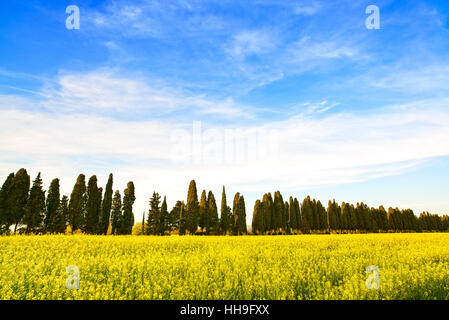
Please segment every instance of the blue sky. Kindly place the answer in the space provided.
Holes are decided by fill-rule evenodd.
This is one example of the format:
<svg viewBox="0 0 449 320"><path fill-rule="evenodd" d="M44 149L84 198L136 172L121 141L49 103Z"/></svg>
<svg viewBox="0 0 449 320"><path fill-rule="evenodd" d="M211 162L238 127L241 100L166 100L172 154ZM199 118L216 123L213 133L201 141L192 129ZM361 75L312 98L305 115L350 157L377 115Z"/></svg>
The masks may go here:
<svg viewBox="0 0 449 320"><path fill-rule="evenodd" d="M24 165L33 177L41 170L47 185L53 177L61 177L63 193L69 194L78 173L97 174L103 185L109 172L115 173L116 188L123 190L128 180L133 180L137 188L136 214L147 208L148 198L154 189L167 196L171 207L177 199L184 199L189 180L196 179L199 189L212 189L219 199L222 185L226 184L229 200L237 190L244 194L249 218L255 200L268 191L280 190L287 199L290 194L301 199L309 194L326 203L331 198L341 201L363 201L375 207L381 204L414 209L416 214L426 209L438 214L449 214L449 5L446 1L285 1L265 0L243 1L224 0L122 1L16 1L0 3L0 179ZM380 8L380 30L365 28L366 7L374 4ZM68 30L65 24L69 4L80 8L80 30Z"/></svg>

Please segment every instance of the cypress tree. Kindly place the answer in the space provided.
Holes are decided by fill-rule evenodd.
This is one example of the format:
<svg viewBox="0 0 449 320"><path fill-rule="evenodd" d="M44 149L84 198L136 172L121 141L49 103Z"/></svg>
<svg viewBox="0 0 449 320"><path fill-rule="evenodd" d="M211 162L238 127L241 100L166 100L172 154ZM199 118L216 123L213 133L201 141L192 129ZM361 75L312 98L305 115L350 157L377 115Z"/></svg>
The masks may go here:
<svg viewBox="0 0 449 320"><path fill-rule="evenodd" d="M328 223L327 212L323 205L321 204L320 200L318 200L316 205L317 209L317 213L319 218L319 229L322 230L328 230Z"/></svg>
<svg viewBox="0 0 449 320"><path fill-rule="evenodd" d="M52 228L56 225L53 222L54 219L57 219L58 212L60 205L60 190L59 179L53 179L50 185L46 201L46 215L44 221L44 225L45 231L52 233L57 232Z"/></svg>
<svg viewBox="0 0 449 320"><path fill-rule="evenodd" d="M161 216L161 212L160 203L161 199L160 195L156 192L154 191L149 203L150 209L148 214L147 223L147 234L150 235L155 235L160 234L161 226L160 228Z"/></svg>
<svg viewBox="0 0 449 320"><path fill-rule="evenodd" d="M100 234L106 234L109 226L112 202L113 194L113 175L112 172L109 176L105 190L104 197L102 202L102 206L100 224Z"/></svg>
<svg viewBox="0 0 449 320"><path fill-rule="evenodd" d="M303 222L303 226L302 231L303 233L307 234L311 232L311 228L313 225L313 214L312 203L310 198L309 196L303 200L302 208L301 209Z"/></svg>
<svg viewBox="0 0 449 320"><path fill-rule="evenodd" d="M103 188L98 188L97 206L98 218L95 228L95 233L101 235L99 234L103 234L102 215L103 215L102 210L103 212Z"/></svg>
<svg viewBox="0 0 449 320"><path fill-rule="evenodd" d="M218 211L214 195L213 195L212 191L209 191L208 196L208 218L209 216L208 223L208 227L207 234L211 234L211 233L215 234L219 234L219 224Z"/></svg>
<svg viewBox="0 0 449 320"><path fill-rule="evenodd" d="M95 234L97 230L100 215L99 214L98 206L99 202L99 190L97 184L97 178L94 174L88 181L87 192L87 203L85 225L85 231L90 234Z"/></svg>
<svg viewBox="0 0 449 320"><path fill-rule="evenodd" d="M229 216L227 202L226 197L225 188L223 185L221 204L220 221L220 225L221 233L225 235L226 235L230 228Z"/></svg>
<svg viewBox="0 0 449 320"><path fill-rule="evenodd" d="M85 177L82 173L78 177L71 194L69 204L69 222L71 226L72 233L77 230L82 228L84 223L84 212L86 204L86 190Z"/></svg>
<svg viewBox="0 0 449 320"><path fill-rule="evenodd" d="M179 224L179 235L183 236L184 235L186 234L186 220L184 216L184 207L185 209L184 203L181 203L180 209Z"/></svg>
<svg viewBox="0 0 449 320"><path fill-rule="evenodd" d="M237 192L234 197L233 201L232 214L231 225L231 229L233 234L238 234L239 230L239 227L237 221L239 212L238 211L239 209L238 204L240 197L240 193Z"/></svg>
<svg viewBox="0 0 449 320"><path fill-rule="evenodd" d="M298 202L297 198L294 198L294 206L296 214L297 230L302 230L303 227L302 216L299 201Z"/></svg>
<svg viewBox="0 0 449 320"><path fill-rule="evenodd" d="M272 217L273 205L270 192L269 194L264 194L262 201L263 207L263 214L265 222L265 232L267 233L271 232L272 228Z"/></svg>
<svg viewBox="0 0 449 320"><path fill-rule="evenodd" d="M111 225L112 229L111 234L115 235L119 232L119 228L121 223L123 213L122 212L122 202L120 192L117 190L114 195L112 203L111 214Z"/></svg>
<svg viewBox="0 0 449 320"><path fill-rule="evenodd" d="M286 201L285 200L284 207L283 222L284 226L284 230L286 230L286 234L290 235L291 233L291 226L289 216L289 203Z"/></svg>
<svg viewBox="0 0 449 320"><path fill-rule="evenodd" d="M162 236L165 235L165 231L167 230L168 214L166 198L166 196L164 196L164 199L162 203L159 218L159 227L158 234Z"/></svg>
<svg viewBox="0 0 449 320"><path fill-rule="evenodd" d="M178 200L172 210L170 211L168 221L168 231L171 232L178 230L179 226L180 212L182 204L183 205L181 201Z"/></svg>
<svg viewBox="0 0 449 320"><path fill-rule="evenodd" d="M201 195L199 207L199 226L201 229L202 234L204 231L204 229L208 228L208 224L209 220L208 215L208 205L206 196L206 192L207 191L203 190Z"/></svg>
<svg viewBox="0 0 449 320"><path fill-rule="evenodd" d="M284 227L283 222L284 204L283 199L281 194L279 190L274 193L274 220L273 218L274 225L273 225L276 232L280 231L282 229L286 230L285 229L285 225Z"/></svg>
<svg viewBox="0 0 449 320"><path fill-rule="evenodd" d="M145 211L143 211L142 222L142 229L141 234L143 235L147 234L145 232Z"/></svg>
<svg viewBox="0 0 449 320"><path fill-rule="evenodd" d="M351 229L350 224L350 210L349 205L344 202L343 202L341 207L342 223L342 229L347 231Z"/></svg>
<svg viewBox="0 0 449 320"><path fill-rule="evenodd" d="M125 234L128 235L132 233L132 229L134 222L133 205L136 199L135 196L135 188L133 182L128 182L127 187L124 191L123 204L123 217L121 225L121 234Z"/></svg>
<svg viewBox="0 0 449 320"><path fill-rule="evenodd" d="M199 218L199 205L198 201L197 190L195 180L192 180L190 183L187 198L186 213L185 221L186 225L186 229L191 235L195 234L198 228Z"/></svg>
<svg viewBox="0 0 449 320"><path fill-rule="evenodd" d="M252 232L255 234L262 234L265 232L265 228L264 224L265 224L263 213L263 206L261 201L257 200L254 207L253 215L252 228Z"/></svg>
<svg viewBox="0 0 449 320"><path fill-rule="evenodd" d="M45 214L45 192L42 187L41 173L39 172L36 178L33 182L30 192L27 206L28 205L25 215L23 219L23 223L27 226L25 231L28 233L35 233L41 228L42 224Z"/></svg>
<svg viewBox="0 0 449 320"><path fill-rule="evenodd" d="M240 196L238 201L237 208L237 220L236 218L237 233L238 235L247 234L246 215L246 210L244 198L243 196Z"/></svg>
<svg viewBox="0 0 449 320"><path fill-rule="evenodd" d="M68 200L67 196L64 195L61 200L59 204L58 210L57 210L50 223L50 228L51 232L60 234L64 234L66 230L67 226L68 208Z"/></svg>
<svg viewBox="0 0 449 320"><path fill-rule="evenodd" d="M9 228L12 224L13 218L12 220L13 200L11 202L14 182L15 173L9 174L2 187L0 191L0 234L8 232Z"/></svg>
<svg viewBox="0 0 449 320"><path fill-rule="evenodd" d="M11 202L10 207L12 209L10 213L11 221L15 226L14 229L14 233L16 233L18 225L24 217L27 207L27 203L29 195L30 187L30 176L28 175L26 170L22 168L18 171L14 177L13 183L12 190L10 197Z"/></svg>
<svg viewBox="0 0 449 320"><path fill-rule="evenodd" d="M292 196L290 196L288 206L288 215L289 225L292 230L297 230L299 229L297 219L297 215L294 200Z"/></svg>

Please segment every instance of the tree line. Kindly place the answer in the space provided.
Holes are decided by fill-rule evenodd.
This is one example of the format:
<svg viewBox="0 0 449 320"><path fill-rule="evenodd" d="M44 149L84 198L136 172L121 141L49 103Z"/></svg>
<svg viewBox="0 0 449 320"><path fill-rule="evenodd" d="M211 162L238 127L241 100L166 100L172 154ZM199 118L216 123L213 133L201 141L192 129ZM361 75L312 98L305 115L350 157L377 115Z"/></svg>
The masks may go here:
<svg viewBox="0 0 449 320"><path fill-rule="evenodd" d="M17 173L12 173L7 177L0 190L0 233L9 233L12 226L14 231L27 234L80 232L88 234L107 235L105 234L121 235L132 234L138 225L134 220L133 205L135 201L135 190L133 182L129 182L122 196L119 190L113 192L113 175L110 174L104 190L99 186L95 175L91 176L86 185L86 178L84 174L79 175L69 197L60 194L59 179L52 179L47 193L43 188L40 172L32 183L26 169L21 168ZM258 235L326 233L337 233L414 232L438 231L443 232L449 231L449 217L423 212L417 217L411 209L403 210L396 208L372 208L363 203L351 204L343 202L341 205L332 200L325 209L320 201L307 197L300 203L297 198L289 197L288 201L284 201L280 192L276 191L273 196L269 193L264 194L262 199L255 202L250 233ZM195 180L189 183L186 202L178 200L169 212L166 197L154 191L149 200L149 211L144 213L137 234L154 235L185 234L212 235L240 235L249 234L246 219L246 209L244 197L238 191L234 196L231 208L228 204L224 185L219 210L213 192L203 190L199 199Z"/></svg>
<svg viewBox="0 0 449 320"><path fill-rule="evenodd" d="M270 192L264 195L262 201L257 200L255 204L252 223L252 233L257 234L296 234L301 233L305 234L316 233L352 233L357 232L366 233L389 232L413 232L434 231L445 232L449 230L449 219L447 215L441 216L423 211L418 218L411 209L403 210L391 207L387 210L382 206L375 208L370 207L362 202L355 205L344 202L340 205L334 201L329 201L326 209L319 200L311 199L309 195L300 203L296 198L290 197L288 201L284 202L281 194L278 190L274 195L274 200Z"/></svg>
<svg viewBox="0 0 449 320"><path fill-rule="evenodd" d="M68 230L73 233L78 232L89 234L106 234L111 227L111 234L130 234L134 223L134 217L132 209L135 199L135 190L133 182L129 182L123 194L123 200L119 191L113 192L113 175L110 173L103 195L103 188L98 187L96 175L91 176L86 184L86 178L84 174L79 175L73 188L70 198L60 194L60 180L56 178L51 181L47 194L43 187L43 183L40 172L30 186L30 177L26 170L22 168L16 173L9 174L0 190L0 234L9 232L12 225L15 234L17 232L30 234L45 233L64 233Z"/></svg>

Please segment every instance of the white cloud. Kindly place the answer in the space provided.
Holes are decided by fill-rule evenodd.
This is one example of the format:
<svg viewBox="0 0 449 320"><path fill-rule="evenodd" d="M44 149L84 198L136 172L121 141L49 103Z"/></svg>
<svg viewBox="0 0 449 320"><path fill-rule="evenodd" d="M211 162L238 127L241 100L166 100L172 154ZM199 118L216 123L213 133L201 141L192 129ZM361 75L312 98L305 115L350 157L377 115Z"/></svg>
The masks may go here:
<svg viewBox="0 0 449 320"><path fill-rule="evenodd" d="M276 39L270 32L263 30L253 30L249 31L243 31L236 34L233 37L230 44L224 50L233 57L238 58L244 58L248 56L262 54L270 51L276 47Z"/></svg>
<svg viewBox="0 0 449 320"><path fill-rule="evenodd" d="M314 15L322 9L322 5L319 3L315 1L315 2L307 4L299 4L294 6L294 13L298 15L310 16Z"/></svg>
<svg viewBox="0 0 449 320"><path fill-rule="evenodd" d="M191 93L181 89L167 86L156 80L152 81L137 77L124 77L111 70L106 70L80 74L67 73L60 75L55 83L47 83L42 90L34 93L44 97L37 103L48 110L57 112L80 113L90 114L94 113L109 114L114 112L119 113L137 114L144 113L159 116L182 111L198 115L211 115L223 118L252 118L253 114L249 107L237 103L230 97L223 99L214 99L201 95ZM17 103L8 103L7 99L20 99L15 96L3 96L1 99L5 105L28 105L33 104L26 100Z"/></svg>
<svg viewBox="0 0 449 320"><path fill-rule="evenodd" d="M344 58L353 58L357 57L359 52L357 48L353 46L343 43L339 41L325 41L315 42L311 41L309 37L303 37L291 48L289 50L290 57L291 62L296 63L301 63L306 61L321 60L337 59Z"/></svg>
<svg viewBox="0 0 449 320"><path fill-rule="evenodd" d="M0 176L5 176L22 164L35 174L41 170L47 178L60 177L68 194L78 173L97 174L105 180L109 171L117 173L117 186L123 189L128 180L134 180L138 189L138 200L136 204L136 214L146 207L148 195L155 189L167 195L170 202L185 197L185 190L189 180L193 179L219 193L222 183L244 193L263 193L276 187L285 192L313 186L341 184L399 174L414 167L429 158L449 155L449 114L447 110L447 101L423 101L407 106L386 108L377 114L338 114L316 117L305 115L294 116L287 120L243 127L215 125L205 122L202 133L204 140L199 148L193 145L191 124L160 120L127 122L96 116L40 113L2 108L0 114L2 121L0 128ZM221 134L228 129L242 130L234 142L240 146L237 156L243 156L239 161L194 163L188 160L200 153L207 158L218 146L226 145ZM270 135L263 136L255 151L268 150L278 156L273 157L262 152L256 156L246 148L247 129L256 132L276 132L279 145L268 145ZM180 138L173 139L175 131L184 130ZM247 199L249 213L254 199ZM203 131L215 128L215 134Z"/></svg>
<svg viewBox="0 0 449 320"><path fill-rule="evenodd" d="M386 77L382 75L375 77L376 81L367 80L370 85L380 88L398 90L406 92L420 93L435 92L436 90L449 89L449 66L446 64L439 64L437 65L430 65L425 67L410 69L402 67L393 68L389 70L382 70L384 74L387 73Z"/></svg>

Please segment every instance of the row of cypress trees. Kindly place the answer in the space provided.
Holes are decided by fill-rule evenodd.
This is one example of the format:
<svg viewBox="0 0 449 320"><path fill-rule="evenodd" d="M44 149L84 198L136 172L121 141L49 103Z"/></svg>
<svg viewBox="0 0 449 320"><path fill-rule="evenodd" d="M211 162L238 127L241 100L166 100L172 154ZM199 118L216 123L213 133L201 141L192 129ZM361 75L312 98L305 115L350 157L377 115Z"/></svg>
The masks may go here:
<svg viewBox="0 0 449 320"><path fill-rule="evenodd" d="M252 233L257 234L271 234L314 233L335 232L339 233L356 232L396 232L449 231L449 219L447 215L441 216L423 211L418 218L411 209L403 210L396 208L390 208L386 210L382 205L378 208L371 208L364 203L350 204L344 202L340 205L333 200L328 202L327 210L319 200L311 199L308 195L301 204L296 198L290 197L288 202L284 202L281 194L278 190L274 195L274 200L270 192L264 195L262 201L257 200L254 207L252 226Z"/></svg>
<svg viewBox="0 0 449 320"><path fill-rule="evenodd" d="M110 174L103 196L103 188L98 187L97 178L94 174L88 181L87 185L83 174L79 175L69 198L60 194L60 179L52 179L46 196L40 172L30 187L30 177L26 170L22 168L16 173L10 173L0 190L0 233L6 233L14 225L14 233L18 231L18 227L22 226L19 231L25 233L65 233L69 225L72 232L80 231L89 234L106 234L110 225L114 234L131 234L134 218L132 210L135 198L134 182L129 182L124 192L123 203L119 190L113 195L113 175Z"/></svg>
<svg viewBox="0 0 449 320"><path fill-rule="evenodd" d="M219 235L220 234L237 234L235 235L247 234L246 213L244 197L237 192L234 197L232 211L227 202L225 187L223 186L220 211L220 219L219 217L217 204L214 195L212 191L207 192L203 190L199 201L196 183L193 179L189 185L187 197L187 204L182 201L177 201L173 209L169 213L167 209L166 196L160 206L161 198L158 192L154 192L149 202L150 207L147 218L145 223L145 212L142 221L142 230L144 234L151 235L160 235L169 234L174 231L178 231L180 235L193 234Z"/></svg>
<svg viewBox="0 0 449 320"><path fill-rule="evenodd" d="M40 172L30 187L30 177L24 168L9 175L0 189L0 233L8 232L11 227L24 233L65 233L68 226L72 232L78 231L89 234L131 234L134 224L133 204L136 201L134 183L129 181L122 197L119 191L113 192L113 175L110 173L103 195L103 188L98 187L96 175L90 177L86 186L86 179L83 173L79 175L69 198L63 194L61 198L59 179L52 179L46 196L43 186ZM333 200L328 202L327 210L319 200L312 199L308 196L300 204L297 198L290 197L288 201L284 201L280 192L276 191L273 196L269 193L264 194L262 200L255 201L252 223L252 234L282 234L338 232L374 232L449 231L449 217L422 212L418 218L411 209L403 210L396 208L371 208L364 203L350 204L344 202L340 205ZM141 233L149 235L164 235L177 231L180 235L193 234L227 234L242 235L247 233L245 201L243 195L236 193L231 208L227 203L225 188L223 185L219 218L217 204L213 192L203 190L199 201L195 180L191 180L187 195L187 202L177 201L172 210L168 213L166 197L161 201L161 196L154 191L150 199L150 207L146 221L143 213Z"/></svg>

